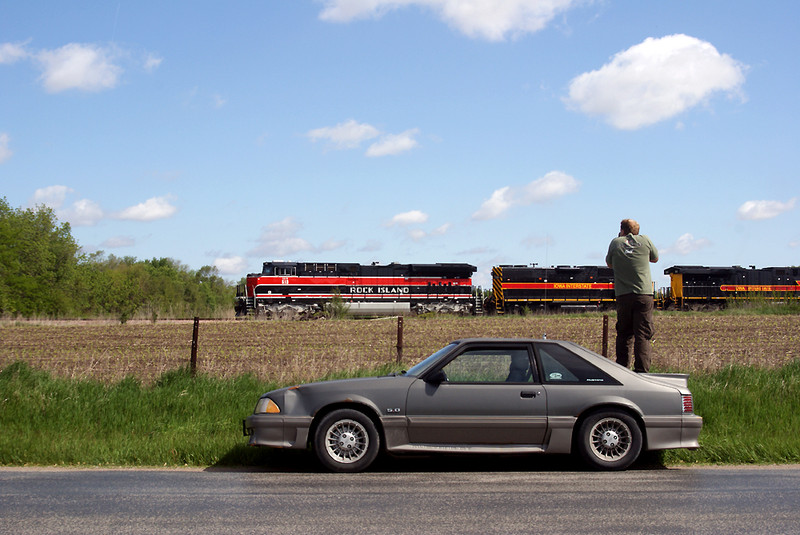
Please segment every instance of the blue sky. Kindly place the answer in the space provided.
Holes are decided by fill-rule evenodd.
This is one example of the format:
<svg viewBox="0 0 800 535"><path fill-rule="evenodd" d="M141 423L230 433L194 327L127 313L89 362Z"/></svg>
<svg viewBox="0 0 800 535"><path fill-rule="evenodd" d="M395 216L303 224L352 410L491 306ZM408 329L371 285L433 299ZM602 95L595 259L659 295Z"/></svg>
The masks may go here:
<svg viewBox="0 0 800 535"><path fill-rule="evenodd" d="M264 260L403 263L466 262L479 266L476 282L486 285L496 264L600 265L622 218L635 218L662 253L652 272L659 285L667 284L662 269L674 265L800 265L798 134L800 83L796 21L800 19L800 2L577 0L300 0L159 2L154 1L18 2L0 0L0 192L13 207L51 206L85 251L139 258L171 257L194 269L213 264L229 281L258 270Z"/></svg>

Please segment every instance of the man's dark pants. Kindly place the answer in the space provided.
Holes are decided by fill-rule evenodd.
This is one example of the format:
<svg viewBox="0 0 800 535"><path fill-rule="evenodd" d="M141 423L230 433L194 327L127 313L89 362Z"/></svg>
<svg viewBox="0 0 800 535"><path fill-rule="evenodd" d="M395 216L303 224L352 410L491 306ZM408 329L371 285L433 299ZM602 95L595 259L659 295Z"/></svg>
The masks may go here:
<svg viewBox="0 0 800 535"><path fill-rule="evenodd" d="M628 367L630 360L630 348L633 344L634 358L634 372L648 372L651 364L651 340L654 334L653 315L654 302L652 296L631 293L616 297L617 319L616 329L617 333L616 344L616 362L624 366Z"/></svg>

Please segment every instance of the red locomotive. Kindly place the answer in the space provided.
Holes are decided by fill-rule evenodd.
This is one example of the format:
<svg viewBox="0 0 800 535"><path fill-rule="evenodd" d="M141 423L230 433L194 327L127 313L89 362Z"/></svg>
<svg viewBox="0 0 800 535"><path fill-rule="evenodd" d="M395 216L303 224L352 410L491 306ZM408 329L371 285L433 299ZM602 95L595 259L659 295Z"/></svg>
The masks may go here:
<svg viewBox="0 0 800 535"><path fill-rule="evenodd" d="M351 315L382 315L419 314L430 312L473 314L481 301L473 295L472 276L476 270L475 266L462 263L363 265L354 263L289 262L263 262L262 273L247 274L246 284L237 286L236 315L241 316L253 313L268 318L300 319L313 317L323 311L323 306L339 298Z"/></svg>

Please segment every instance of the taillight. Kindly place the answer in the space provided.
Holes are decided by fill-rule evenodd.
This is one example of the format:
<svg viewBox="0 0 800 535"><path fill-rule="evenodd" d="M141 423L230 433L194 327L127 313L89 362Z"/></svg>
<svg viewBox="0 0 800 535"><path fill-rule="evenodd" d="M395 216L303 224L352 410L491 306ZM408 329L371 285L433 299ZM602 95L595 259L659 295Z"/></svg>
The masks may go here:
<svg viewBox="0 0 800 535"><path fill-rule="evenodd" d="M682 401L683 413L693 413L693 402L692 395L682 395Z"/></svg>

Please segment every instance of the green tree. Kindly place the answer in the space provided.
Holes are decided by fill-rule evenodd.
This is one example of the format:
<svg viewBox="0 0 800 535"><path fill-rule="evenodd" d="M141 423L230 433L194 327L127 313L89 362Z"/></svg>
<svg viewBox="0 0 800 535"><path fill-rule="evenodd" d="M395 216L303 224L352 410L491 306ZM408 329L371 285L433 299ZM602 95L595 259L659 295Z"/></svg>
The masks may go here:
<svg viewBox="0 0 800 535"><path fill-rule="evenodd" d="M77 261L78 246L72 236L69 223L59 223L52 209L42 206L32 209L11 209L5 197L0 202L0 314L6 315L31 317L36 315L63 316L72 312L72 291Z"/></svg>

